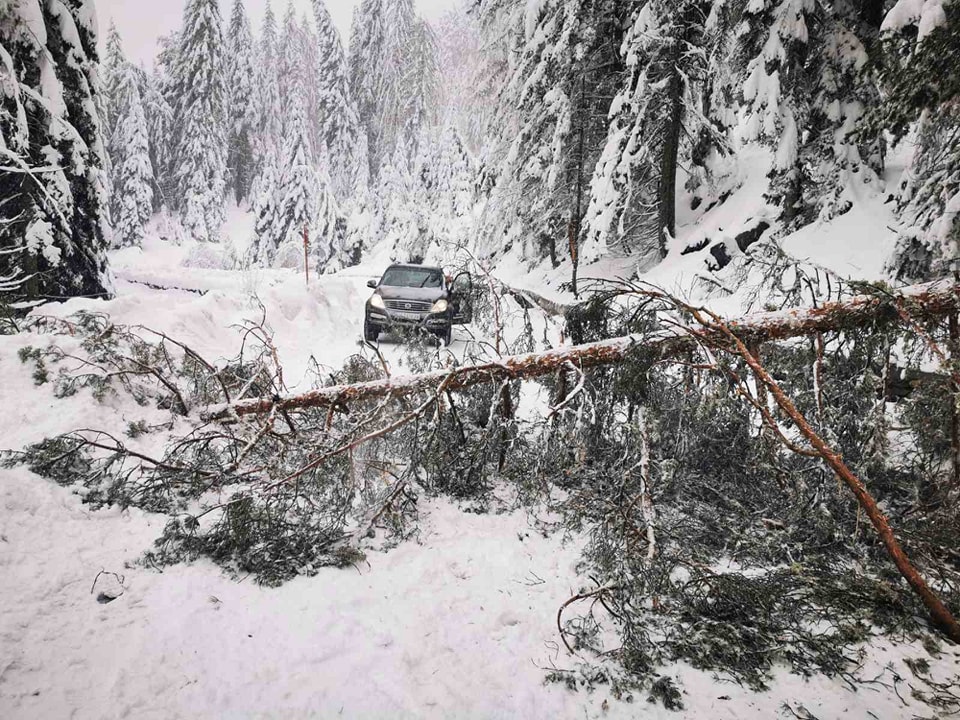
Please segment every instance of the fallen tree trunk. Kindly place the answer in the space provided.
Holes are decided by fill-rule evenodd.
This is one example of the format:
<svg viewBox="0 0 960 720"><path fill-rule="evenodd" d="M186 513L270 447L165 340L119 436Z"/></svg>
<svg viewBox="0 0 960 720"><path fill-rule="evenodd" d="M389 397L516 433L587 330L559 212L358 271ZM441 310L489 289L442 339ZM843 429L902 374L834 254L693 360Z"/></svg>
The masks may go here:
<svg viewBox="0 0 960 720"><path fill-rule="evenodd" d="M722 332L698 327L686 327L660 336L634 335L583 345L558 348L544 352L508 357L492 362L356 384L326 387L299 395L254 399L210 407L202 414L205 419L216 420L268 413L275 409L286 411L308 408L348 407L352 402L391 397L397 398L435 389L443 382L446 391L455 391L482 384L489 384L511 379L531 379L549 375L570 364L582 369L613 365L640 354L651 363L679 356L694 349L701 343L709 345L729 341ZM960 310L960 284L942 281L905 288L894 293L859 296L813 308L803 308L756 314L728 322L727 327L747 345L763 342L866 327L874 323L901 322L902 309L906 308L914 321L942 318Z"/></svg>

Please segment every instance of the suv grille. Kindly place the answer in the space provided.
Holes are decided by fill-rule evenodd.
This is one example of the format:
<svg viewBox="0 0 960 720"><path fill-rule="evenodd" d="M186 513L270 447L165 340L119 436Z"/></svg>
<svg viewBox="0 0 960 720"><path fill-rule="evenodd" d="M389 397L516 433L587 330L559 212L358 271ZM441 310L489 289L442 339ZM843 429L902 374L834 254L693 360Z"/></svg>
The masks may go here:
<svg viewBox="0 0 960 720"><path fill-rule="evenodd" d="M401 311L414 312L429 312L434 304L430 302L407 300L385 300L385 304L388 309Z"/></svg>

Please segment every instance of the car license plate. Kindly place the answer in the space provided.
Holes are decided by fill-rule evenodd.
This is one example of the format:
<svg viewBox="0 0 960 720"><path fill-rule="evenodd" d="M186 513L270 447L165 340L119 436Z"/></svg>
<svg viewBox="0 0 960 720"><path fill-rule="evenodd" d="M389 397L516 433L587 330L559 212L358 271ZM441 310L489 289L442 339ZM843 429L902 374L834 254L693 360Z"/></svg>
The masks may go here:
<svg viewBox="0 0 960 720"><path fill-rule="evenodd" d="M410 312L395 311L391 314L397 319L401 320L414 321L420 321L420 316L418 313Z"/></svg>

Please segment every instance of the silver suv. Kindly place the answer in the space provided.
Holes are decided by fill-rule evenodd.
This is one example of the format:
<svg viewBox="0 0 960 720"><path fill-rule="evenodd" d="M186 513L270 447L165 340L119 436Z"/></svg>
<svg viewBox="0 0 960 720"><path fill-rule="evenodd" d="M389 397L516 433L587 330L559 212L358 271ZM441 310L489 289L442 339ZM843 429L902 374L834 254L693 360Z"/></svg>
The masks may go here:
<svg viewBox="0 0 960 720"><path fill-rule="evenodd" d="M451 279L441 268L416 265L391 265L379 280L370 280L367 285L376 292L368 299L365 307L364 338L367 342L376 342L380 333L401 330L421 330L436 335L448 346L452 339L452 325L472 322L473 309L472 305L473 287L471 276L464 272Z"/></svg>

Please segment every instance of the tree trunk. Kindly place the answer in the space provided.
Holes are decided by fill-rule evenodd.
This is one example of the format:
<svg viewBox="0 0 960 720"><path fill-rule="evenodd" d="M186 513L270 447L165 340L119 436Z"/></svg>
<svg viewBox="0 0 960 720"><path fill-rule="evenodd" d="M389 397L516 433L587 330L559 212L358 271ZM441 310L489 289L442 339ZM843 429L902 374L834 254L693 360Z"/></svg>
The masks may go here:
<svg viewBox="0 0 960 720"><path fill-rule="evenodd" d="M949 316L949 335L950 339L949 356L952 365L950 369L951 407L951 461L953 492L960 492L960 384L956 379L960 369L960 318L954 313Z"/></svg>
<svg viewBox="0 0 960 720"><path fill-rule="evenodd" d="M929 586L907 556L896 537L888 519L862 481L853 473L840 456L814 429L782 389L742 341L737 341L735 352L740 355L769 390L780 408L791 420L821 458L852 491L860 506L869 518L894 564L928 610L933 624L954 642L960 643L960 625L939 597Z"/></svg>
<svg viewBox="0 0 960 720"><path fill-rule="evenodd" d="M618 364L632 357L651 363L696 351L700 342L715 345L726 337L724 332L691 327L667 336L634 335L583 345L557 348L546 352L503 358L493 362L357 384L326 387L295 396L246 400L227 405L209 407L203 415L209 420L268 413L275 407L287 411L313 407L345 407L354 402L388 397L397 398L433 391L439 386L451 391L513 379L531 379L556 373L570 364L582 369ZM760 313L728 322L728 328L747 344L807 336L822 332L861 328L881 322L903 322L895 303L907 300L914 320L940 318L960 311L960 286L943 281L906 288L896 295L861 296L812 308Z"/></svg>
<svg viewBox="0 0 960 720"><path fill-rule="evenodd" d="M658 199L658 226L659 250L661 258L667 255L667 237L676 237L676 188L683 109L682 98L683 86L678 67L680 56L680 43L676 40L671 53L669 71L667 115L665 119L664 136L661 154Z"/></svg>

